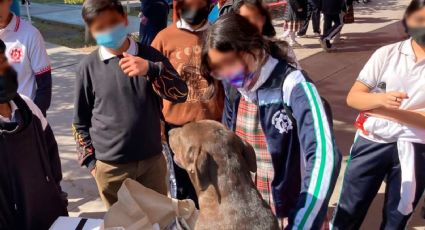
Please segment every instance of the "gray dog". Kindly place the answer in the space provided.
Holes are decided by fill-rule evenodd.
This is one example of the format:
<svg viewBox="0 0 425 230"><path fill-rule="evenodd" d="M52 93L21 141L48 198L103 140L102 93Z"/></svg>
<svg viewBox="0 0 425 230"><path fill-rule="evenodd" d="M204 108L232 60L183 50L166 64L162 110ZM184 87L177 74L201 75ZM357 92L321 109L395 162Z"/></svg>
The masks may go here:
<svg viewBox="0 0 425 230"><path fill-rule="evenodd" d="M256 172L256 158L254 150L250 145L244 142L232 132L216 121L200 121L188 124L181 128L173 129L170 133L170 146L175 154L174 159L179 166L187 171L198 195L200 208L200 215L195 229L200 230L204 229L225 230L247 229L260 230L278 229L278 223L267 203L262 199L251 178L250 172Z"/></svg>

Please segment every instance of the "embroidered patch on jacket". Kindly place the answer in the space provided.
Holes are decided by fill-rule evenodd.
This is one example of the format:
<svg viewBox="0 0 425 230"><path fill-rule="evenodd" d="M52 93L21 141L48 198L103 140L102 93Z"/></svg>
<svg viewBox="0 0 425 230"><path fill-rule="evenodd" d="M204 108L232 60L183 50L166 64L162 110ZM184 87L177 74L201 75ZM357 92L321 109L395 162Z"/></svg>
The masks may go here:
<svg viewBox="0 0 425 230"><path fill-rule="evenodd" d="M272 120L272 125L278 130L280 134L287 133L294 128L293 127L292 121L289 118L284 109L278 111L273 115Z"/></svg>

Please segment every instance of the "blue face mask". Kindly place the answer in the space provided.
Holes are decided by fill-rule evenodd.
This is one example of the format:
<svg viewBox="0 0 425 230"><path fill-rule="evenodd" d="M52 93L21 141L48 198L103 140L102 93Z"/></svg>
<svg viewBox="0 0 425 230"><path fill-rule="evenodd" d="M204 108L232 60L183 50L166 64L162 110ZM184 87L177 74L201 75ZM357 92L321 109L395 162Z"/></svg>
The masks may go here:
<svg viewBox="0 0 425 230"><path fill-rule="evenodd" d="M242 88L246 86L251 82L255 75L255 73L249 72L248 72L244 69L242 69L236 72L236 73L229 76L223 77L221 78L223 79L229 83L231 85L236 88Z"/></svg>
<svg viewBox="0 0 425 230"><path fill-rule="evenodd" d="M95 34L94 36L96 41L99 46L101 46L112 49L119 49L125 41L127 37L127 27L123 24L118 24L112 28L107 31Z"/></svg>

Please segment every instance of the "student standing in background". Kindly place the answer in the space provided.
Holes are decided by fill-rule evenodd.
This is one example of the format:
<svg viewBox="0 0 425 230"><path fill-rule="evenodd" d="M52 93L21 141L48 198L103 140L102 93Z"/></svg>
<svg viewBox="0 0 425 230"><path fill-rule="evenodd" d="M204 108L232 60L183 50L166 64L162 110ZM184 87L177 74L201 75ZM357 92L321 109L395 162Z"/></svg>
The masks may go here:
<svg viewBox="0 0 425 230"><path fill-rule="evenodd" d="M189 89L189 94L185 103L176 103L164 100L163 103L163 112L165 119L165 135L173 128L179 127L190 122L207 119L220 121L223 113L224 93L221 84L208 75L205 75L200 72L201 58L201 51L203 44L203 38L204 34L209 27L208 16L210 5L210 0L176 0L176 7L179 18L177 22L159 33L151 45L165 55L170 61L179 74L181 79L185 81ZM177 198L181 199L192 198L196 203L197 199L195 191L188 175L185 170L174 165L177 184Z"/></svg>
<svg viewBox="0 0 425 230"><path fill-rule="evenodd" d="M167 0L141 0L140 23L140 30L139 34L140 38L140 43L143 45L150 45L153 40L158 33L162 30L167 27L168 16L169 12L169 6Z"/></svg>
<svg viewBox="0 0 425 230"><path fill-rule="evenodd" d="M321 9L320 2L322 0L307 0L307 10L306 19L301 26L300 30L298 31L297 36L302 37L306 36L306 35L310 21L310 18L312 23L314 36L319 37L321 33L320 24L320 16L321 18L320 7Z"/></svg>
<svg viewBox="0 0 425 230"><path fill-rule="evenodd" d="M249 20L251 24L255 25L261 34L267 39L273 40L272 47L270 47L272 55L279 52L284 52L288 59L290 63L301 69L301 67L297 59L293 49L288 44L286 41L280 41L273 39L276 35L275 29L273 25L271 16L268 10L261 0L240 0L235 7L235 12L239 14Z"/></svg>
<svg viewBox="0 0 425 230"><path fill-rule="evenodd" d="M323 34L320 39L320 43L324 51L333 51L333 46L331 42L332 39L339 34L342 28L343 24L341 18L341 13L343 10L344 2L342 2L346 0L322 0L322 11L324 19L323 28Z"/></svg>
<svg viewBox="0 0 425 230"><path fill-rule="evenodd" d="M165 195L167 194L166 177L167 168L165 159L162 153L161 134L161 98L176 102L184 102L187 97L187 86L180 78L166 57L152 47L139 44L127 36L128 18L119 0L86 0L83 6L82 16L94 37L99 47L84 59L77 68L76 79L73 127L74 136L77 143L78 157L80 164L88 167L89 171L95 178L101 198L108 208L117 201L117 192L125 179L130 178L135 180L147 187Z"/></svg>
<svg viewBox="0 0 425 230"><path fill-rule="evenodd" d="M425 190L425 87L425 0L413 0L408 7L403 20L407 31L411 38L403 41L385 46L377 50L368 61L348 94L347 101L348 105L360 111L356 124L358 129L346 170L339 202L335 210L332 229L340 230L360 228L369 208L385 179L386 185L382 224L380 229L385 230L395 229L400 230L405 229L410 218Z"/></svg>
<svg viewBox="0 0 425 230"><path fill-rule="evenodd" d="M13 0L0 1L0 29L1 27L0 37L7 46L5 54L11 64L17 72L19 84L18 92L32 99L45 116L51 103L52 91L52 79L50 62L48 57L43 38L38 30L30 24L9 11Z"/></svg>
<svg viewBox="0 0 425 230"><path fill-rule="evenodd" d="M296 34L299 30L303 24L306 19L307 5L307 0L289 0L285 10L284 19L284 31L280 39L287 41L290 46L296 48L302 47L296 40Z"/></svg>

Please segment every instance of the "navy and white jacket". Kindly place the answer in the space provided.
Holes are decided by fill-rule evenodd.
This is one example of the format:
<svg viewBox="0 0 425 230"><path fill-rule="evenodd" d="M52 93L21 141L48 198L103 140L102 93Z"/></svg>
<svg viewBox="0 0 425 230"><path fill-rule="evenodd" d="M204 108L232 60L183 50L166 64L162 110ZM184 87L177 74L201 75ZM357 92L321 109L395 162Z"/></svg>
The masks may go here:
<svg viewBox="0 0 425 230"><path fill-rule="evenodd" d="M272 182L272 190L277 217L289 217L289 229L320 229L327 211L328 203L336 182L340 170L341 155L335 143L333 132L320 96L314 84L300 71L289 65L284 61L279 61L263 84L256 91L256 102L259 108L261 126L266 136L268 149L271 155L276 177ZM223 121L231 130L235 129L239 101L241 94L223 82L226 93L226 102Z"/></svg>

